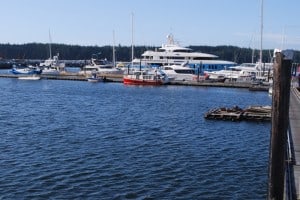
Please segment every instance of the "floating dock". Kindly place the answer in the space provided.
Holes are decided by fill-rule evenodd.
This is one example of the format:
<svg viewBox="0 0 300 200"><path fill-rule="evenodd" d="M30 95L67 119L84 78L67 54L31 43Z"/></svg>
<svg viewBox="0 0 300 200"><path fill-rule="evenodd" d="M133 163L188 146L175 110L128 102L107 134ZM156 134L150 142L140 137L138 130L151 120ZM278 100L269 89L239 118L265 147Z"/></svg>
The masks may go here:
<svg viewBox="0 0 300 200"><path fill-rule="evenodd" d="M271 119L271 106L251 106L245 109L242 109L237 106L232 107L234 108L219 108L213 109L207 112L204 117L207 119L223 120L238 121L244 120L251 121L270 121Z"/></svg>
<svg viewBox="0 0 300 200"><path fill-rule="evenodd" d="M44 79L61 80L80 81L87 81L87 77L82 75L78 75L77 73L68 72L64 72L59 75L46 75L42 74L38 76L42 79ZM106 82L121 82L123 75L104 74L100 75L105 78ZM10 74L0 74L0 78L16 78L20 77L20 75Z"/></svg>

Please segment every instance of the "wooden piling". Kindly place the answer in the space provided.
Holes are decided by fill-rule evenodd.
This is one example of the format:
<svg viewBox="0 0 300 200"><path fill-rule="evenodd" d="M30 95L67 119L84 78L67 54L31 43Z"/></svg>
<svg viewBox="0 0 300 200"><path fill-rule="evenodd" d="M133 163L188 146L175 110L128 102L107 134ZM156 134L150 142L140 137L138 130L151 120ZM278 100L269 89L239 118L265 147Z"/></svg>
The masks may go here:
<svg viewBox="0 0 300 200"><path fill-rule="evenodd" d="M292 58L289 58L285 53L277 52L275 56L274 64L273 69L273 82L272 105L272 123L271 134L269 172L268 197L269 200L282 200L284 196L285 170L285 157L287 138L289 108L290 90L291 74Z"/></svg>

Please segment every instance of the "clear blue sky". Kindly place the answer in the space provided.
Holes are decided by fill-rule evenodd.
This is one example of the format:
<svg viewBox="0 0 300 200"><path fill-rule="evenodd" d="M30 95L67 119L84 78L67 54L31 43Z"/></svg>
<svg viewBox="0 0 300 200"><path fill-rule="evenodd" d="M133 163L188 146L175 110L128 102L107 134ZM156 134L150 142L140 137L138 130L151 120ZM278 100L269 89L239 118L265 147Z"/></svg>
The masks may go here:
<svg viewBox="0 0 300 200"><path fill-rule="evenodd" d="M177 41L183 46L196 45L207 45L211 46L224 45L232 45L241 47L260 48L261 0L142 0L0 0L1 6L0 17L1 21L0 32L0 43L20 44L33 42L42 43L49 43L49 29L53 43L61 43L77 45L96 45L100 46L113 44L113 32L115 32L115 45L130 46L132 35L131 16L133 12L133 29L134 45L144 45L159 46L166 41L167 34L172 33ZM300 50L300 0L264 0L264 10L263 49L272 48L279 48Z"/></svg>

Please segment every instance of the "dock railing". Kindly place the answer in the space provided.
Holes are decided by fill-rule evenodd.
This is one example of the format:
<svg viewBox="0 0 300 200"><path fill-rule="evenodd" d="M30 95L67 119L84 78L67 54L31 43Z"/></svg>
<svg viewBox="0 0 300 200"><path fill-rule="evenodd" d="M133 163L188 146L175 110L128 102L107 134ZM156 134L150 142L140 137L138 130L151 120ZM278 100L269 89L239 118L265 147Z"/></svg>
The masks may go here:
<svg viewBox="0 0 300 200"><path fill-rule="evenodd" d="M284 199L291 200L300 199L300 164L299 137L300 133L299 129L300 111L300 93L299 88L295 87L291 87L290 100L289 126L289 128L287 131L287 140L286 157L285 184L285 194Z"/></svg>
<svg viewBox="0 0 300 200"><path fill-rule="evenodd" d="M284 199L287 200L295 200L297 195L296 189L295 187L295 183L294 168L293 168L295 161L295 157L293 147L293 143L291 133L292 135L291 131L290 126L287 132L287 141L286 158L285 175L286 179L285 184L284 190L285 189Z"/></svg>

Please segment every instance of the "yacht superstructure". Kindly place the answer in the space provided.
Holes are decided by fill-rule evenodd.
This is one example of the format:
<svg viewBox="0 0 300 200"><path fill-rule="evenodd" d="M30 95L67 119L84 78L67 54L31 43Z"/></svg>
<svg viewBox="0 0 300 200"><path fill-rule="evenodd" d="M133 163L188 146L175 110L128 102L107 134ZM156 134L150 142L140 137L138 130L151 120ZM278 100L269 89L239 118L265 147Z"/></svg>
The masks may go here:
<svg viewBox="0 0 300 200"><path fill-rule="evenodd" d="M197 68L201 68L202 71L212 71L221 70L236 65L236 63L230 61L218 60L218 56L211 54L198 52L194 52L191 48L183 47L176 43L172 35L171 34L167 36L167 43L162 45L162 47L157 50L147 50L141 55L142 59L134 59L132 63L140 63L143 65L159 66L170 65L180 65L184 63L188 63L189 67L196 69Z"/></svg>

